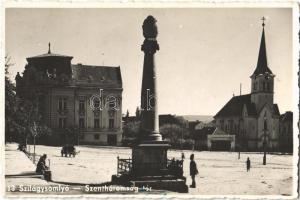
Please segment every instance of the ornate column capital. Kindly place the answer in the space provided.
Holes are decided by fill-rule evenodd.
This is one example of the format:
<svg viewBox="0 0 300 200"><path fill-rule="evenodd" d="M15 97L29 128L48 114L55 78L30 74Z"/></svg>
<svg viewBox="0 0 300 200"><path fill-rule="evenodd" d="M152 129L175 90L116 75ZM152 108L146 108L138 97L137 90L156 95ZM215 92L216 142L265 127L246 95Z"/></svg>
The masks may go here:
<svg viewBox="0 0 300 200"><path fill-rule="evenodd" d="M159 51L159 46L156 39L158 33L156 24L157 20L152 16L150 14L144 21L142 26L143 30L143 35L145 39L143 44L141 48L141 50L145 52L145 53L154 54L158 49Z"/></svg>

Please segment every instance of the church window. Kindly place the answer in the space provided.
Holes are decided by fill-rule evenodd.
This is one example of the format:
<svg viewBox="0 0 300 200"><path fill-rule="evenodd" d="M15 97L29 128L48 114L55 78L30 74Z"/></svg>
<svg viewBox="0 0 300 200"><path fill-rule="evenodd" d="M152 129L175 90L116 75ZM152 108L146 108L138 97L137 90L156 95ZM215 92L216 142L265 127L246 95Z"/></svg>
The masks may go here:
<svg viewBox="0 0 300 200"><path fill-rule="evenodd" d="M263 91L265 91L266 87L265 81L263 84Z"/></svg>
<svg viewBox="0 0 300 200"><path fill-rule="evenodd" d="M254 90L258 89L257 88L257 83L255 81L254 86Z"/></svg>
<svg viewBox="0 0 300 200"><path fill-rule="evenodd" d="M220 125L222 130L224 130L224 120L220 120Z"/></svg>
<svg viewBox="0 0 300 200"><path fill-rule="evenodd" d="M267 83L267 90L270 91L270 83Z"/></svg>
<svg viewBox="0 0 300 200"><path fill-rule="evenodd" d="M229 131L232 132L233 130L233 120L230 120L229 123Z"/></svg>

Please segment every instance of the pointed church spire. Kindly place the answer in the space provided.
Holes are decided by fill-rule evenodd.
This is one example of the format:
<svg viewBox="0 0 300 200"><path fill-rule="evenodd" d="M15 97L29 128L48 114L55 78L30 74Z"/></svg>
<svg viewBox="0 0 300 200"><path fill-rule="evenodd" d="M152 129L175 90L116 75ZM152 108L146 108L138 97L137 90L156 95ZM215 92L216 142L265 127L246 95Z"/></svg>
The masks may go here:
<svg viewBox="0 0 300 200"><path fill-rule="evenodd" d="M265 18L264 16L261 20L263 21L262 26L263 27L261 41L260 46L258 59L257 66L253 74L254 75L265 74L266 72L270 74L272 74L272 72L268 67L266 51L265 36L265 29L264 31L265 23Z"/></svg>

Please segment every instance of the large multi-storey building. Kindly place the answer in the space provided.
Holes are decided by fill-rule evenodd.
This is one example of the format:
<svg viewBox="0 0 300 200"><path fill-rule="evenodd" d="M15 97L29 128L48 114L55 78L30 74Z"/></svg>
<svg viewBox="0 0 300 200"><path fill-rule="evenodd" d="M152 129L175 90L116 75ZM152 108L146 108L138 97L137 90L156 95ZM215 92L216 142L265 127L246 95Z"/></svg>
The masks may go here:
<svg viewBox="0 0 300 200"><path fill-rule="evenodd" d="M42 120L52 131L51 139L58 144L71 143L89 143L105 145L117 145L121 144L122 136L122 126L121 122L122 116L122 81L120 67L96 66L78 64L76 65L70 63L73 57L50 53L50 43L48 53L41 55L27 58L27 64L22 78L18 72L16 78L17 92L21 97L24 92L35 88L39 88L39 108L42 115ZM34 84L27 84L29 80L40 79L40 81L35 81ZM73 141L68 137L73 135Z"/></svg>

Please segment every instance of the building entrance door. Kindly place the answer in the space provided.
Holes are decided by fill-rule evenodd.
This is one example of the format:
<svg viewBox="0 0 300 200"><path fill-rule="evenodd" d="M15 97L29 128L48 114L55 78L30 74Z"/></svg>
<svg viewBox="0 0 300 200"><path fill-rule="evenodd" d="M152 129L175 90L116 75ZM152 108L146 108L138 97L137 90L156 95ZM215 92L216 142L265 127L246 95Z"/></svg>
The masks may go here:
<svg viewBox="0 0 300 200"><path fill-rule="evenodd" d="M229 151L231 148L231 141L212 141L212 144L211 149L215 151Z"/></svg>
<svg viewBox="0 0 300 200"><path fill-rule="evenodd" d="M117 144L117 135L115 134L109 134L111 135L107 135L107 144L111 146L116 146Z"/></svg>

